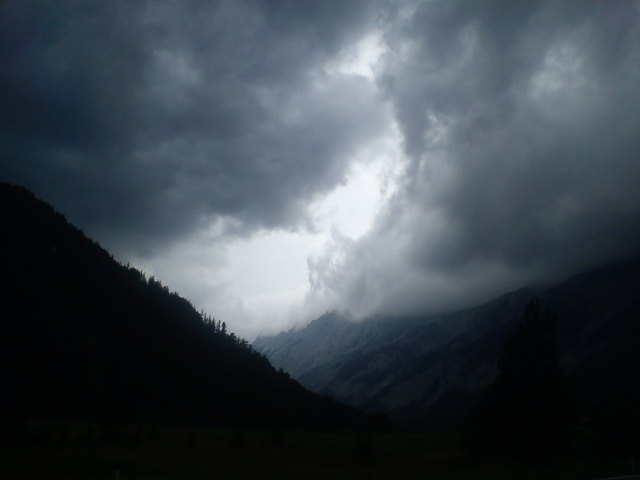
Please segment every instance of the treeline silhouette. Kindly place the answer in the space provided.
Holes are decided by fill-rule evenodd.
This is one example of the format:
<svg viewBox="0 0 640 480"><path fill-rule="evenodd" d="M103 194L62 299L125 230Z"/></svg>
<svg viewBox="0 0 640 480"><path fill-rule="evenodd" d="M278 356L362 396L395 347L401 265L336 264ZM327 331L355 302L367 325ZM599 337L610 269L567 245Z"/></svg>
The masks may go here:
<svg viewBox="0 0 640 480"><path fill-rule="evenodd" d="M559 355L552 335L558 321L551 312L543 308L538 299L533 299L526 307L517 328L504 342L503 353L498 362L499 374L492 383L485 388L470 420L468 440L471 451L485 458L512 459L529 463L553 460L567 444L567 437L575 410L571 400L569 384L559 365Z"/></svg>
<svg viewBox="0 0 640 480"><path fill-rule="evenodd" d="M565 375L560 364L560 356L554 339L559 319L535 297L525 307L522 318L513 332L506 337L498 364L499 374L482 392L464 427L463 439L466 452L477 463L509 463L526 467L564 465L580 466L592 473L600 471L604 475L611 472L637 473L640 459L640 400L633 386L635 378L628 378L630 389L623 391L601 389L598 395L585 395L579 384ZM615 375L617 364L602 365L611 368L611 375ZM594 376L593 392L598 390L598 378Z"/></svg>
<svg viewBox="0 0 640 480"><path fill-rule="evenodd" d="M102 248L65 220L63 216L22 187L0 184L0 375L3 393L0 397L0 419L51 419L156 424L160 423L243 426L352 426L364 420L359 412L307 391L281 371L276 371L262 355L254 351L246 341L227 331L225 324L195 309L189 302L137 269L119 264Z"/></svg>

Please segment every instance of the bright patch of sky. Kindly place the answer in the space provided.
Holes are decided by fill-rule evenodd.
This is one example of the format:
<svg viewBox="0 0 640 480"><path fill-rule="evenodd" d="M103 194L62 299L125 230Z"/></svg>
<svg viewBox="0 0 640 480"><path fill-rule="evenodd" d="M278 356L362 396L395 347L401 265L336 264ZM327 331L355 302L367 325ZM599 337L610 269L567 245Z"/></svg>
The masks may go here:
<svg viewBox="0 0 640 480"><path fill-rule="evenodd" d="M399 172L397 166L399 139L392 135L363 152L361 156L372 155L371 149L379 153L366 163L363 157L354 163L345 183L311 205L310 214L313 229L309 231L262 231L247 239L242 237L225 246L223 265L211 269L209 275L215 279L218 290L223 289L227 304L213 304L205 297L190 295L198 307L221 315L228 315L228 322L233 330L251 340L259 333L273 334L297 324L307 323L311 316L324 312L309 311L305 302L310 289L308 259L319 255L333 244L332 240L335 235L356 240L367 234L373 225L378 213L395 188L393 177ZM194 257L201 263L206 256L204 251L203 255ZM193 287L185 285L185 291L193 292ZM221 297L219 291L215 296L218 301ZM206 246L200 245L195 248L202 250ZM219 249L213 244L212 250Z"/></svg>
<svg viewBox="0 0 640 480"><path fill-rule="evenodd" d="M258 333L276 333L295 324L306 322L305 299L309 291L308 257L319 255L327 248L333 235L356 239L368 233L386 196L382 177L385 165L382 158L369 164L356 164L349 175L347 182L313 204L310 209L311 219L314 229L310 231L262 231L249 237L223 241L215 237L215 225L207 232L173 246L165 255L148 260L136 259L134 263L151 275L161 278L171 278L171 287L189 298L197 309L213 313L220 319L225 321L234 332L251 340ZM176 272L175 265L182 265Z"/></svg>
<svg viewBox="0 0 640 480"><path fill-rule="evenodd" d="M396 179L400 172L401 144L400 133L394 125L386 136L363 146L349 161L352 165L343 183L309 205L309 227L294 231L264 230L247 237L221 238L220 221L212 223L209 229L174 246L165 255L148 260L136 259L134 263L151 275L171 279L171 287L190 299L196 308L212 314L226 322L231 330L250 340L261 333L273 334L297 324L305 324L314 315L324 313L310 310L306 304L310 289L308 259L319 256L333 245L335 236L356 241L369 232L383 204L395 191ZM325 74L329 76L360 75L373 83L377 63L383 51L379 34L373 33L365 36L353 46L341 52L340 58L327 67ZM181 265L179 273L174 268L175 264Z"/></svg>
<svg viewBox="0 0 640 480"><path fill-rule="evenodd" d="M380 32L371 32L366 35L358 42L344 50L338 61L330 65L328 69L329 72L351 75L360 75L370 79L374 79L377 63L384 52L384 48Z"/></svg>

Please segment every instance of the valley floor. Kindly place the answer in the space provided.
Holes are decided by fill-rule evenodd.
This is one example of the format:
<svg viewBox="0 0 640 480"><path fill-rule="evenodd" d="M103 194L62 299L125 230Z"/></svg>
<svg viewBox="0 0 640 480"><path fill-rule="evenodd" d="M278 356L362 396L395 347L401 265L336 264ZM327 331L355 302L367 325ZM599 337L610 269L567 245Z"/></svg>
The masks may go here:
<svg viewBox="0 0 640 480"><path fill-rule="evenodd" d="M5 431L3 448L0 452L0 468L2 478L47 479L202 479L410 479L418 478L451 480L506 479L591 479L630 473L621 466L615 471L594 471L586 466L575 465L532 471L523 469L492 466L470 466L464 461L459 449L457 436L450 434L315 432L264 430L125 427L101 429L96 425L31 424L28 438L22 435L11 442Z"/></svg>

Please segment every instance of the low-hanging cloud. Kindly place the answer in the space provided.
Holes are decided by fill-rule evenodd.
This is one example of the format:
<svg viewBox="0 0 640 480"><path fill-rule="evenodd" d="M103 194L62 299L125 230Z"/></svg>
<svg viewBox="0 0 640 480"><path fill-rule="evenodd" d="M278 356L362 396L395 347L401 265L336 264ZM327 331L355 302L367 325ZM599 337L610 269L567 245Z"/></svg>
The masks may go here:
<svg viewBox="0 0 640 480"><path fill-rule="evenodd" d="M388 51L378 82L392 106L402 135L407 164L401 186L370 234L356 244L339 240L326 255L311 262L314 291L312 298L330 298L362 316L378 312L423 312L465 306L530 282L547 281L636 253L640 240L640 78L640 26L638 2L491 2L435 1L406 5L384 25Z"/></svg>

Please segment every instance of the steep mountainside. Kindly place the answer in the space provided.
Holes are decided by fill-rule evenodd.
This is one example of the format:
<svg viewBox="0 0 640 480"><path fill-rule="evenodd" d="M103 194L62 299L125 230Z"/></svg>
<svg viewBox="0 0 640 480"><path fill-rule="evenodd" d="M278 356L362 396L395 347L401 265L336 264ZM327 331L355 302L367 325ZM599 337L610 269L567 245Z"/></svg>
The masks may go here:
<svg viewBox="0 0 640 480"><path fill-rule="evenodd" d="M253 346L309 388L345 402L372 411L381 411L404 423L414 425L444 426L458 423L475 402L479 391L495 377L503 340L517 325L524 307L531 297L538 296L559 318L556 338L561 354L561 363L581 397L595 399L604 395L639 395L640 385L635 373L640 365L640 354L636 344L640 327L640 261L637 259L574 277L553 288L526 288L503 296L479 307L444 315L408 318L378 318L355 324L333 313L320 317L305 328L257 339Z"/></svg>
<svg viewBox="0 0 640 480"><path fill-rule="evenodd" d="M288 425L350 425L360 420L360 413L308 392L286 374L277 372L262 355L254 351L246 342L227 332L220 323L198 313L187 301L137 270L119 264L106 252L47 205L22 188L0 183L0 375L3 393L0 397L0 418L99 420L109 419L121 422L154 422L245 425L271 424Z"/></svg>

